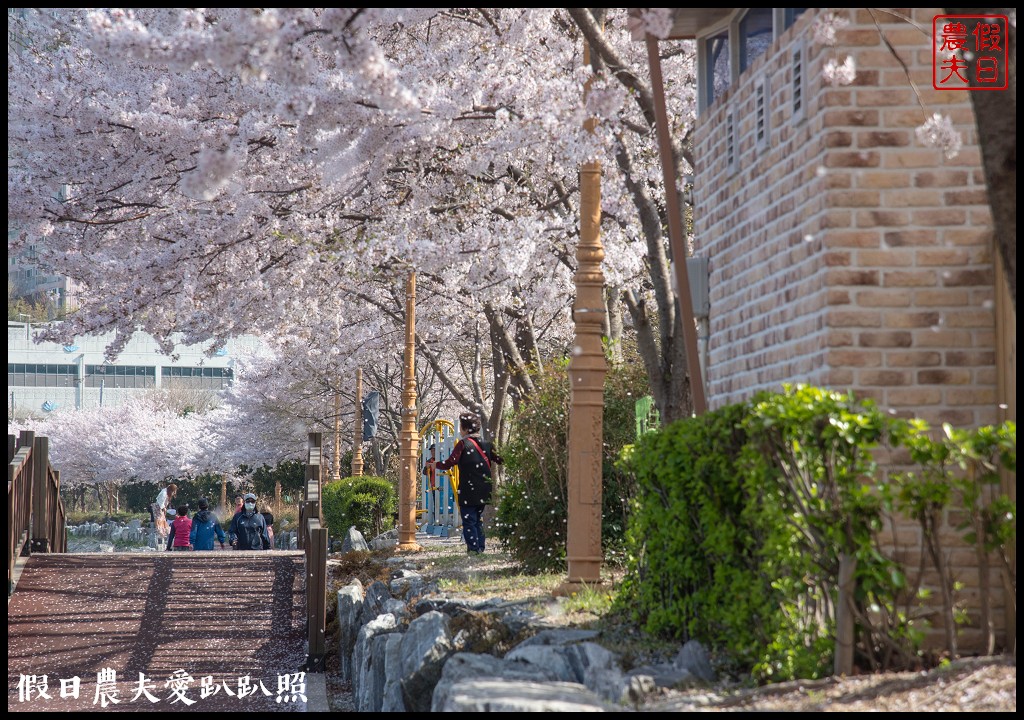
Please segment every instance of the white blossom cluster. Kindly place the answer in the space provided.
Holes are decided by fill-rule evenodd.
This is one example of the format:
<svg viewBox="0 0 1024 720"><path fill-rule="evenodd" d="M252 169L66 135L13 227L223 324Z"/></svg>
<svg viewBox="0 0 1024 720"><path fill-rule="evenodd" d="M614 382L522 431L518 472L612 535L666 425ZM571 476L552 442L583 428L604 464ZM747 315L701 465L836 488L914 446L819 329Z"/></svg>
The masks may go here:
<svg viewBox="0 0 1024 720"><path fill-rule="evenodd" d="M941 149L946 159L953 159L958 155L962 145L962 137L960 133L954 126L950 117L936 112L931 115L922 125L916 128L916 136L919 142L926 146Z"/></svg>

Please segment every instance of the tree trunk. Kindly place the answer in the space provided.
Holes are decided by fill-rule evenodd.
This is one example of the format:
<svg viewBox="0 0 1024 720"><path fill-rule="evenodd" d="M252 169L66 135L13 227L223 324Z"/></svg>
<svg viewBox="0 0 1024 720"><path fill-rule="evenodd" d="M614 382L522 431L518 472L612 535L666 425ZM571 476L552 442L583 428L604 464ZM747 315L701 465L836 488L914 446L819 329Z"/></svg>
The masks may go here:
<svg viewBox="0 0 1024 720"><path fill-rule="evenodd" d="M1007 46L1009 61L1007 70L1009 87L1002 91L969 91L974 113L995 234L995 246L1003 259L1006 279L1014 309L1016 305L1016 213L1017 206L1016 185L1016 45L1015 8L965 8L945 10L949 14L972 15L1005 15L1012 18L1008 28ZM968 78L974 75L979 53L966 53ZM983 20L965 20L966 32L969 37L977 24Z"/></svg>
<svg viewBox="0 0 1024 720"><path fill-rule="evenodd" d="M854 649L854 610L853 606L856 591L855 574L857 562L856 557L848 552L843 552L840 557L838 584L838 600L836 610L836 645L834 659L834 676L850 676L853 671Z"/></svg>
<svg viewBox="0 0 1024 720"><path fill-rule="evenodd" d="M621 299L622 295L621 288L606 288L605 295L605 305L606 311L603 332L608 339L609 351L609 359L612 365L621 365L623 361L622 343L623 329L622 306Z"/></svg>

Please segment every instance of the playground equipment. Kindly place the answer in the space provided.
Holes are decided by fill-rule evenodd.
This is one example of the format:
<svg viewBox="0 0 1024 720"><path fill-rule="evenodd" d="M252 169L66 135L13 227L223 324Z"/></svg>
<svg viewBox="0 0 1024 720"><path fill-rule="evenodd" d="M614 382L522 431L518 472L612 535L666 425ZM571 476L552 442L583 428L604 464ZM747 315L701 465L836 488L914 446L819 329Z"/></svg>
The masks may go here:
<svg viewBox="0 0 1024 720"><path fill-rule="evenodd" d="M445 537L457 535L461 526L461 516L458 510L458 466L445 471L423 471L434 446L434 458L440 461L449 458L458 440L453 423L446 420L436 420L422 427L419 434L421 439L420 460L421 471L417 504L417 515L421 530L429 534Z"/></svg>

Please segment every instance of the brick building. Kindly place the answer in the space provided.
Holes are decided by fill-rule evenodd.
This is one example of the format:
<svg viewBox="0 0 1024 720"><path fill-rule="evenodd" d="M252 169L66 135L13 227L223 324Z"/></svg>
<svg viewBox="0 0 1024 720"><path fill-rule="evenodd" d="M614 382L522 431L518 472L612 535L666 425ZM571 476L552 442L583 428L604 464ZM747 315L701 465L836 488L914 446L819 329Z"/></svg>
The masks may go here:
<svg viewBox="0 0 1024 720"><path fill-rule="evenodd" d="M778 390L783 382L802 382L854 392L897 414L968 428L1015 418L1015 315L998 262L969 93L932 90L932 20L942 9L904 9L914 23L886 11L842 10L850 25L837 31L835 47L814 42L813 28L824 9L714 9L677 10L676 36L697 39L700 112L693 147L695 252L708 258L710 301L707 395L712 408L743 399L762 389ZM934 111L948 114L963 137L963 147L954 159L917 141L915 131ZM856 76L851 85L833 86L822 80L825 61L850 55L856 63ZM977 570L967 549L953 558L969 604L976 600ZM1015 595L996 610L999 632L1015 636ZM924 107L901 65L883 40L883 34L907 67Z"/></svg>

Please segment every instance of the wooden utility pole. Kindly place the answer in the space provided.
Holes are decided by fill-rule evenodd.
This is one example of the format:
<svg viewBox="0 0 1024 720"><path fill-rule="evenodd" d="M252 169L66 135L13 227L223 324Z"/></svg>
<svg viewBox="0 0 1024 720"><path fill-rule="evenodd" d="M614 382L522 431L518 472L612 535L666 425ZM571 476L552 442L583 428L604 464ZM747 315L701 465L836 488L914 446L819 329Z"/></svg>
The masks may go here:
<svg viewBox="0 0 1024 720"><path fill-rule="evenodd" d="M410 271L407 282L406 313L406 339L404 359L402 405L402 428L400 434L400 448L401 464L399 498L399 541L398 550L403 551L415 551L421 549L415 539L416 529L415 519L416 491L419 472L417 454L418 436L416 402L417 398L415 374L415 297L416 279L415 272Z"/></svg>
<svg viewBox="0 0 1024 720"><path fill-rule="evenodd" d="M361 368L357 368L354 410L355 418L354 423L353 450L351 468L351 476L356 477L363 475L362 439L362 373Z"/></svg>
<svg viewBox="0 0 1024 720"><path fill-rule="evenodd" d="M568 577L559 590L570 593L581 585L599 585L602 561L601 529L602 505L603 392L606 364L601 341L605 312L603 272L601 266L604 254L600 233L601 207L601 165L597 161L583 164L580 173L580 238L577 251L576 296L573 310L576 332L569 368L571 388L568 447L568 500L567 553ZM585 121L585 129L594 133L597 120L592 118ZM584 62L590 63L590 46L585 45Z"/></svg>
<svg viewBox="0 0 1024 720"><path fill-rule="evenodd" d="M658 39L648 33L646 40L656 121L666 198L666 205L672 258L676 279L678 308L681 316L683 337L694 413L699 416L706 412L707 406L703 377L700 362L696 328L687 265L687 253L683 237L682 214L677 189L677 179L672 158L672 148L658 45Z"/></svg>

